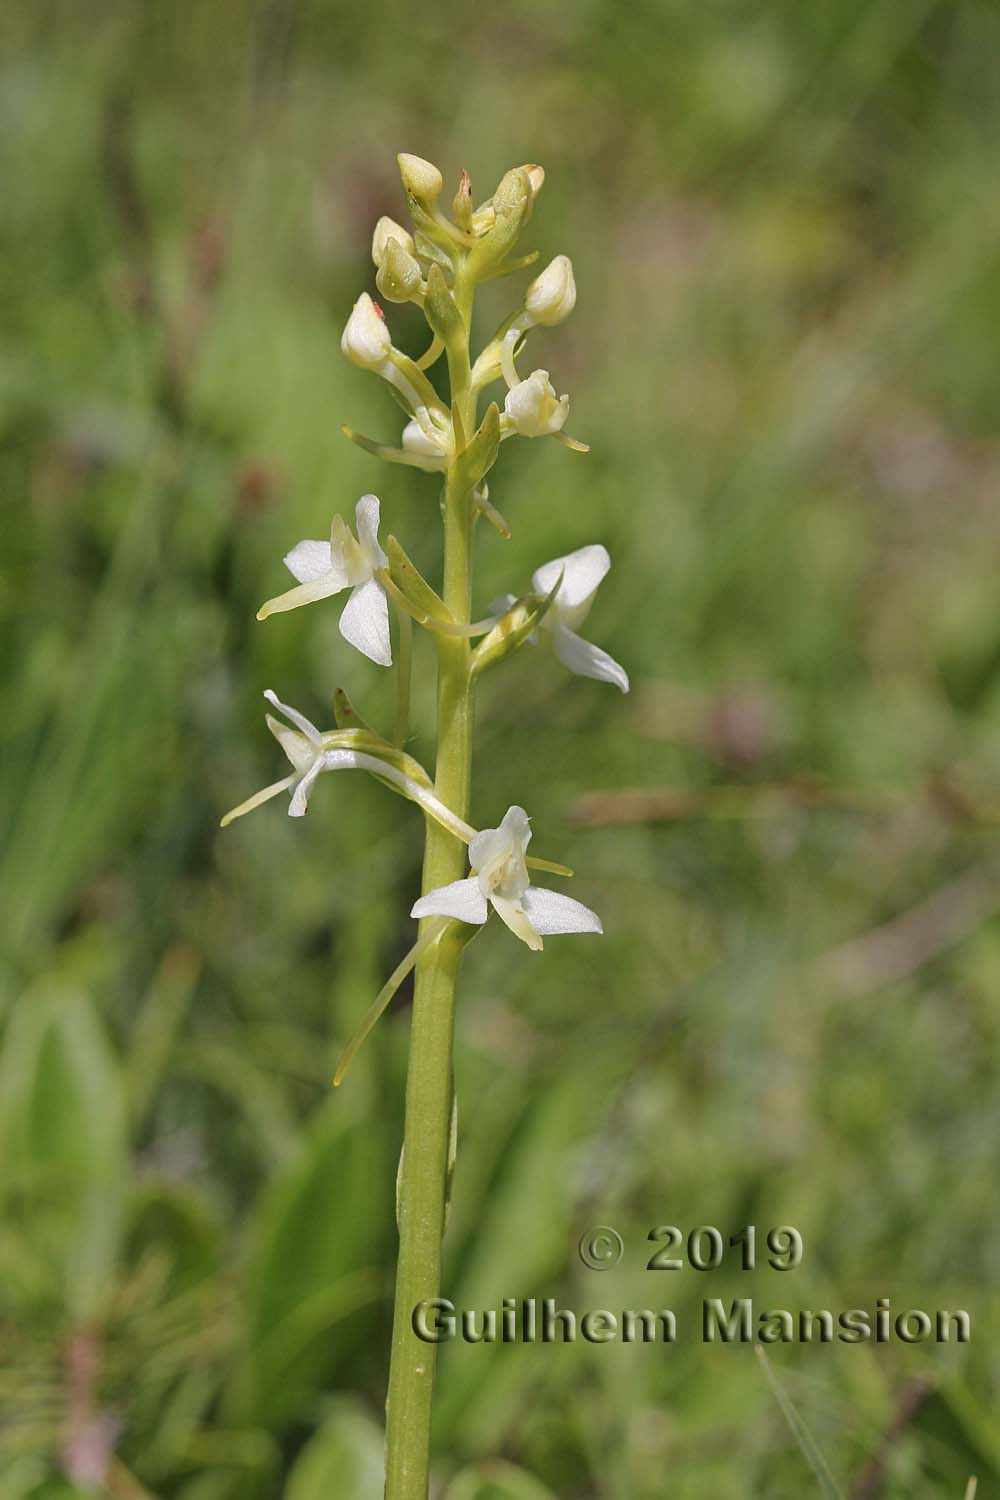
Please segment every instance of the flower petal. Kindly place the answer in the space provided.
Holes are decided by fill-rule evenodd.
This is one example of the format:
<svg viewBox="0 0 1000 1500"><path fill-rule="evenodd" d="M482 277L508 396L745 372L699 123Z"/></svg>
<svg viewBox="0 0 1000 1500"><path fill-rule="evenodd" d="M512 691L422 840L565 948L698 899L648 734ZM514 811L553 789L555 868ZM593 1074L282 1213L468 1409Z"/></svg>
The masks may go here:
<svg viewBox="0 0 1000 1500"><path fill-rule="evenodd" d="M317 756L312 765L306 773L297 783L293 792L288 811L289 817L301 817L306 813L311 789L320 772L326 768L322 754Z"/></svg>
<svg viewBox="0 0 1000 1500"><path fill-rule="evenodd" d="M504 816L499 827L481 829L471 841L469 851L470 867L478 873L489 873L492 868L502 864L515 852L523 854L531 837L530 822L523 808L512 806Z"/></svg>
<svg viewBox="0 0 1000 1500"><path fill-rule="evenodd" d="M226 813L220 821L220 827L226 827L235 820L248 813L288 788L295 782L295 775L290 775L266 787Z"/></svg>
<svg viewBox="0 0 1000 1500"><path fill-rule="evenodd" d="M419 918L434 915L450 916L471 924L480 925L486 921L488 913L487 903L479 889L478 881L474 878L466 878L435 889L418 899L411 910L411 916Z"/></svg>
<svg viewBox="0 0 1000 1500"><path fill-rule="evenodd" d="M302 583L290 590L265 602L257 612L257 619L262 621L274 614L291 610L334 595L347 586L342 574L334 570L316 579Z"/></svg>
<svg viewBox="0 0 1000 1500"><path fill-rule="evenodd" d="M533 951L541 951L543 947L542 937L533 925L524 908L521 900L516 900L494 893L490 898L491 903L499 916L512 932Z"/></svg>
<svg viewBox="0 0 1000 1500"><path fill-rule="evenodd" d="M547 889L530 886L522 898L523 909L533 928L540 934L549 935L585 932L603 933L603 926L597 914L575 899Z"/></svg>
<svg viewBox="0 0 1000 1500"><path fill-rule="evenodd" d="M354 588L342 613L340 621L340 632L345 639L376 664L389 667L392 661L387 598L381 586L374 578Z"/></svg>
<svg viewBox="0 0 1000 1500"><path fill-rule="evenodd" d="M386 568L389 560L379 544L378 535L380 520L380 503L378 497L373 494L366 494L359 499L356 508L356 527L359 542L372 568Z"/></svg>
<svg viewBox="0 0 1000 1500"><path fill-rule="evenodd" d="M334 570L329 541L303 540L296 544L283 559L286 566L299 583L311 582L323 578Z"/></svg>
<svg viewBox="0 0 1000 1500"><path fill-rule="evenodd" d="M582 676L613 683L624 693L629 692L629 678L624 668L602 649L578 636L563 626L559 626L551 632L556 655L571 672Z"/></svg>
<svg viewBox="0 0 1000 1500"><path fill-rule="evenodd" d="M317 747L301 733L268 714L264 717L268 728L281 747L298 774L303 775L309 768L317 751Z"/></svg>
<svg viewBox="0 0 1000 1500"><path fill-rule="evenodd" d="M558 608L576 608L589 602L611 567L610 557L604 545L595 544L585 546L541 566L533 573L532 586L536 593L547 595L555 584L561 571L564 577L555 602Z"/></svg>
<svg viewBox="0 0 1000 1500"><path fill-rule="evenodd" d="M275 707L314 744L319 747L322 745L322 737L316 726L297 710L279 700L274 691L269 689L264 691L263 697Z"/></svg>

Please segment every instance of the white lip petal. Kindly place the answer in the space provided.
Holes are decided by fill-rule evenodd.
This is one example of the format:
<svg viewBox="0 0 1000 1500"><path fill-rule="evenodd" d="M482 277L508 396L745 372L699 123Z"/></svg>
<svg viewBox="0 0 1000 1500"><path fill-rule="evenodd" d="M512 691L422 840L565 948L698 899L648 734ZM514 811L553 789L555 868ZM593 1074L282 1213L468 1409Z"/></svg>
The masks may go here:
<svg viewBox="0 0 1000 1500"><path fill-rule="evenodd" d="M309 540L302 540L282 559L286 566L299 583L311 582L324 578L333 571L333 565L329 541Z"/></svg>
<svg viewBox="0 0 1000 1500"><path fill-rule="evenodd" d="M600 544L587 545L541 566L533 575L532 586L536 593L547 595L556 583L562 571L563 581L554 604L556 608L576 608L589 602L611 567L611 560L606 548Z"/></svg>
<svg viewBox="0 0 1000 1500"><path fill-rule="evenodd" d="M275 614L288 611L324 599L342 591L347 585L347 580L338 571L331 571L316 579L297 585L290 590L265 602L257 612L257 618L262 621Z"/></svg>
<svg viewBox="0 0 1000 1500"><path fill-rule="evenodd" d="M373 494L366 494L359 499L356 508L356 523L358 539L367 559L373 568L386 568L388 561L387 557L379 545L378 534L380 523L380 503L378 497Z"/></svg>
<svg viewBox="0 0 1000 1500"><path fill-rule="evenodd" d="M471 924L480 925L486 921L488 913L487 903L479 888L476 878L466 878L435 889L419 899L411 909L411 916L418 918L435 915L449 916Z"/></svg>
<svg viewBox="0 0 1000 1500"><path fill-rule="evenodd" d="M289 817L301 817L307 812L309 795L313 784L324 767L323 755L317 755L312 765L295 787L293 792L288 811Z"/></svg>
<svg viewBox="0 0 1000 1500"><path fill-rule="evenodd" d="M322 747L322 737L316 726L297 710L283 703L271 689L264 691L263 696L306 736L310 741L318 747Z"/></svg>
<svg viewBox="0 0 1000 1500"><path fill-rule="evenodd" d="M543 946L542 938L539 932L533 925L523 905L523 898L506 897L496 892L491 895L490 900L499 917L512 932L533 951L541 951Z"/></svg>
<svg viewBox="0 0 1000 1500"><path fill-rule="evenodd" d="M602 649L576 635L564 627L559 627L551 632L555 654L570 671L578 675L615 684L624 694L629 691L629 678L624 668Z"/></svg>
<svg viewBox="0 0 1000 1500"><path fill-rule="evenodd" d="M220 827L226 827L234 821L248 813L293 785L295 779L295 775L290 775L264 788L225 814L220 823Z"/></svg>
<svg viewBox="0 0 1000 1500"><path fill-rule="evenodd" d="M387 600L383 589L375 579L370 580L354 588L341 615L340 632L345 639L376 664L390 666L392 661Z"/></svg>
<svg viewBox="0 0 1000 1500"><path fill-rule="evenodd" d="M530 886L521 899L522 908L535 931L543 935L552 935L591 932L600 934L604 931L598 915L575 899L547 889Z"/></svg>

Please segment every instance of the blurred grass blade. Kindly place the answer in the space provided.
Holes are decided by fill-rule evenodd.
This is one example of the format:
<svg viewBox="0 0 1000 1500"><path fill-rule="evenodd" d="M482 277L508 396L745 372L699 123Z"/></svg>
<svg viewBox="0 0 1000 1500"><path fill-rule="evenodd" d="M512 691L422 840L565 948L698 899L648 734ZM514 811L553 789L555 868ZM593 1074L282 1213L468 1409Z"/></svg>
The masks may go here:
<svg viewBox="0 0 1000 1500"><path fill-rule="evenodd" d="M816 1477L825 1500L846 1500L836 1483L823 1455L806 1425L787 1396L762 1348L757 1345L755 1350L775 1399L808 1465Z"/></svg>
<svg viewBox="0 0 1000 1500"><path fill-rule="evenodd" d="M482 1463L460 1472L446 1491L445 1500L555 1500L554 1493L524 1469L501 1460Z"/></svg>
<svg viewBox="0 0 1000 1500"><path fill-rule="evenodd" d="M382 1431L361 1402L341 1401L302 1451L291 1472L283 1500L328 1500L335 1495L349 1495L352 1500L381 1500L384 1482L383 1437Z"/></svg>

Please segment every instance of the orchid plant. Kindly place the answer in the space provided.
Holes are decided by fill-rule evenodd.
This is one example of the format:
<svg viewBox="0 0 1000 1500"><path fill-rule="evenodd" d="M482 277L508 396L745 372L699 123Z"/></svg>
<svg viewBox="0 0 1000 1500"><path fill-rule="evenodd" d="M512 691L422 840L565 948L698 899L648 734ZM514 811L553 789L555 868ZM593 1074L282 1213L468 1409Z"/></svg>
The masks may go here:
<svg viewBox="0 0 1000 1500"><path fill-rule="evenodd" d="M512 254L545 179L534 163L508 171L489 200L474 208L469 175L463 171L449 218L440 206L443 178L432 163L405 153L398 160L414 233L384 216L376 225L372 244L376 289L387 302L418 304L432 337L424 356L414 361L394 346L383 312L367 291L355 303L341 338L346 358L384 379L407 416L398 446L382 444L345 428L346 436L377 457L442 475L443 581L439 592L422 576L393 535L380 542L380 500L370 493L355 508L356 536L338 513L327 540L300 540L283 559L296 585L261 606L259 620L348 592L338 626L344 639L381 668L394 665L390 605L396 621L397 714L391 741L365 725L341 691L335 697L335 727L323 732L268 690L264 695L286 722L269 715L266 723L291 764L291 771L225 815L223 825L287 791L289 816L303 816L321 772L361 769L417 804L426 815L422 891L410 914L420 922L415 943L384 986L338 1064L335 1084L411 969L415 975L404 1133L397 1192L399 1255L387 1411L386 1500L425 1500L427 1496L434 1347L418 1340L410 1322L417 1303L440 1295L441 1249L455 1127L451 1053L456 984L463 949L492 911L530 949L539 951L546 935L602 932L599 916L577 900L531 882L532 869L569 877L566 867L527 855L531 826L524 808L511 806L495 828L469 824L474 693L478 679L524 644L548 645L569 671L629 689L628 677L618 662L578 634L611 561L603 545L585 546L538 567L525 591L498 599L482 619L472 619L473 539L481 517L507 538L510 528L489 500L487 477L508 437L552 437L574 451L587 449L564 432L570 398L557 395L544 369L521 377L516 364L532 328L560 324L573 310L577 293L570 258L560 254L530 283L518 309L505 320L473 361L469 348L476 286L529 266L538 254ZM430 633L437 657L437 752L433 778L407 751L413 622ZM447 367L449 398L441 396L427 373L444 355ZM507 393L479 416L480 397L499 380Z"/></svg>

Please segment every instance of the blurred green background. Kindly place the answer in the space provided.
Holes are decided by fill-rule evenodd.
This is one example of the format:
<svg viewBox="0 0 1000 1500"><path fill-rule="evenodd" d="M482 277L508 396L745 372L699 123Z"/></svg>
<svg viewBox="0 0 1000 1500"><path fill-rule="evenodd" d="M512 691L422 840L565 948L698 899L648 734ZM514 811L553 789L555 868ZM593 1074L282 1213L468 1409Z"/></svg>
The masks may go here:
<svg viewBox="0 0 1000 1500"><path fill-rule="evenodd" d="M1000 909L1000 655L997 391L1000 381L999 7L991 0L649 0L477 7L293 0L37 0L0 18L3 187L0 388L4 658L0 1097L0 1492L4 1498L377 1500L394 1247L393 1182L400 1142L409 996L400 996L335 1097L328 1082L339 1049L412 936L420 818L368 779L325 778L301 824L276 803L221 834L218 815L283 770L261 714L265 686L324 723L339 684L377 725L391 723L391 684L339 639L335 607L254 623L256 605L286 586L281 554L376 488L388 523L432 578L438 569L434 478L380 465L339 436L341 422L395 442L396 408L338 349L349 305L371 283L370 230L380 212L404 217L393 157L404 149L471 173L480 200L509 165L539 160L549 173L524 246L574 257L580 302L569 324L533 337L524 370L547 365L590 457L538 442L506 444L490 490L515 532L509 544L481 527L477 607L559 552L602 540L615 561L586 631L632 671L628 699L526 650L483 684L472 817L489 825L515 800L533 813L537 849L578 869L574 891L604 915L604 940L555 940L536 958L491 924L466 959L457 1038L460 1140L445 1280L459 1307L548 1294L577 1309L673 1306L683 1329L673 1348L447 1346L440 1361L436 1493L452 1500L683 1500L821 1494L748 1348L702 1346L696 1312L702 1297L752 1295L760 1307L968 1307L971 1345L776 1348L772 1364L850 1500L959 1496L975 1472L982 1496L1000 1495L996 1333ZM647 1273L650 1228L797 1225L806 1253L796 1271ZM593 1223L616 1226L627 1250L616 1273L586 1271L575 1243ZM430 655L419 641L416 755L428 758ZM525 277L487 289L483 336ZM397 341L416 352L419 321L392 309Z"/></svg>

